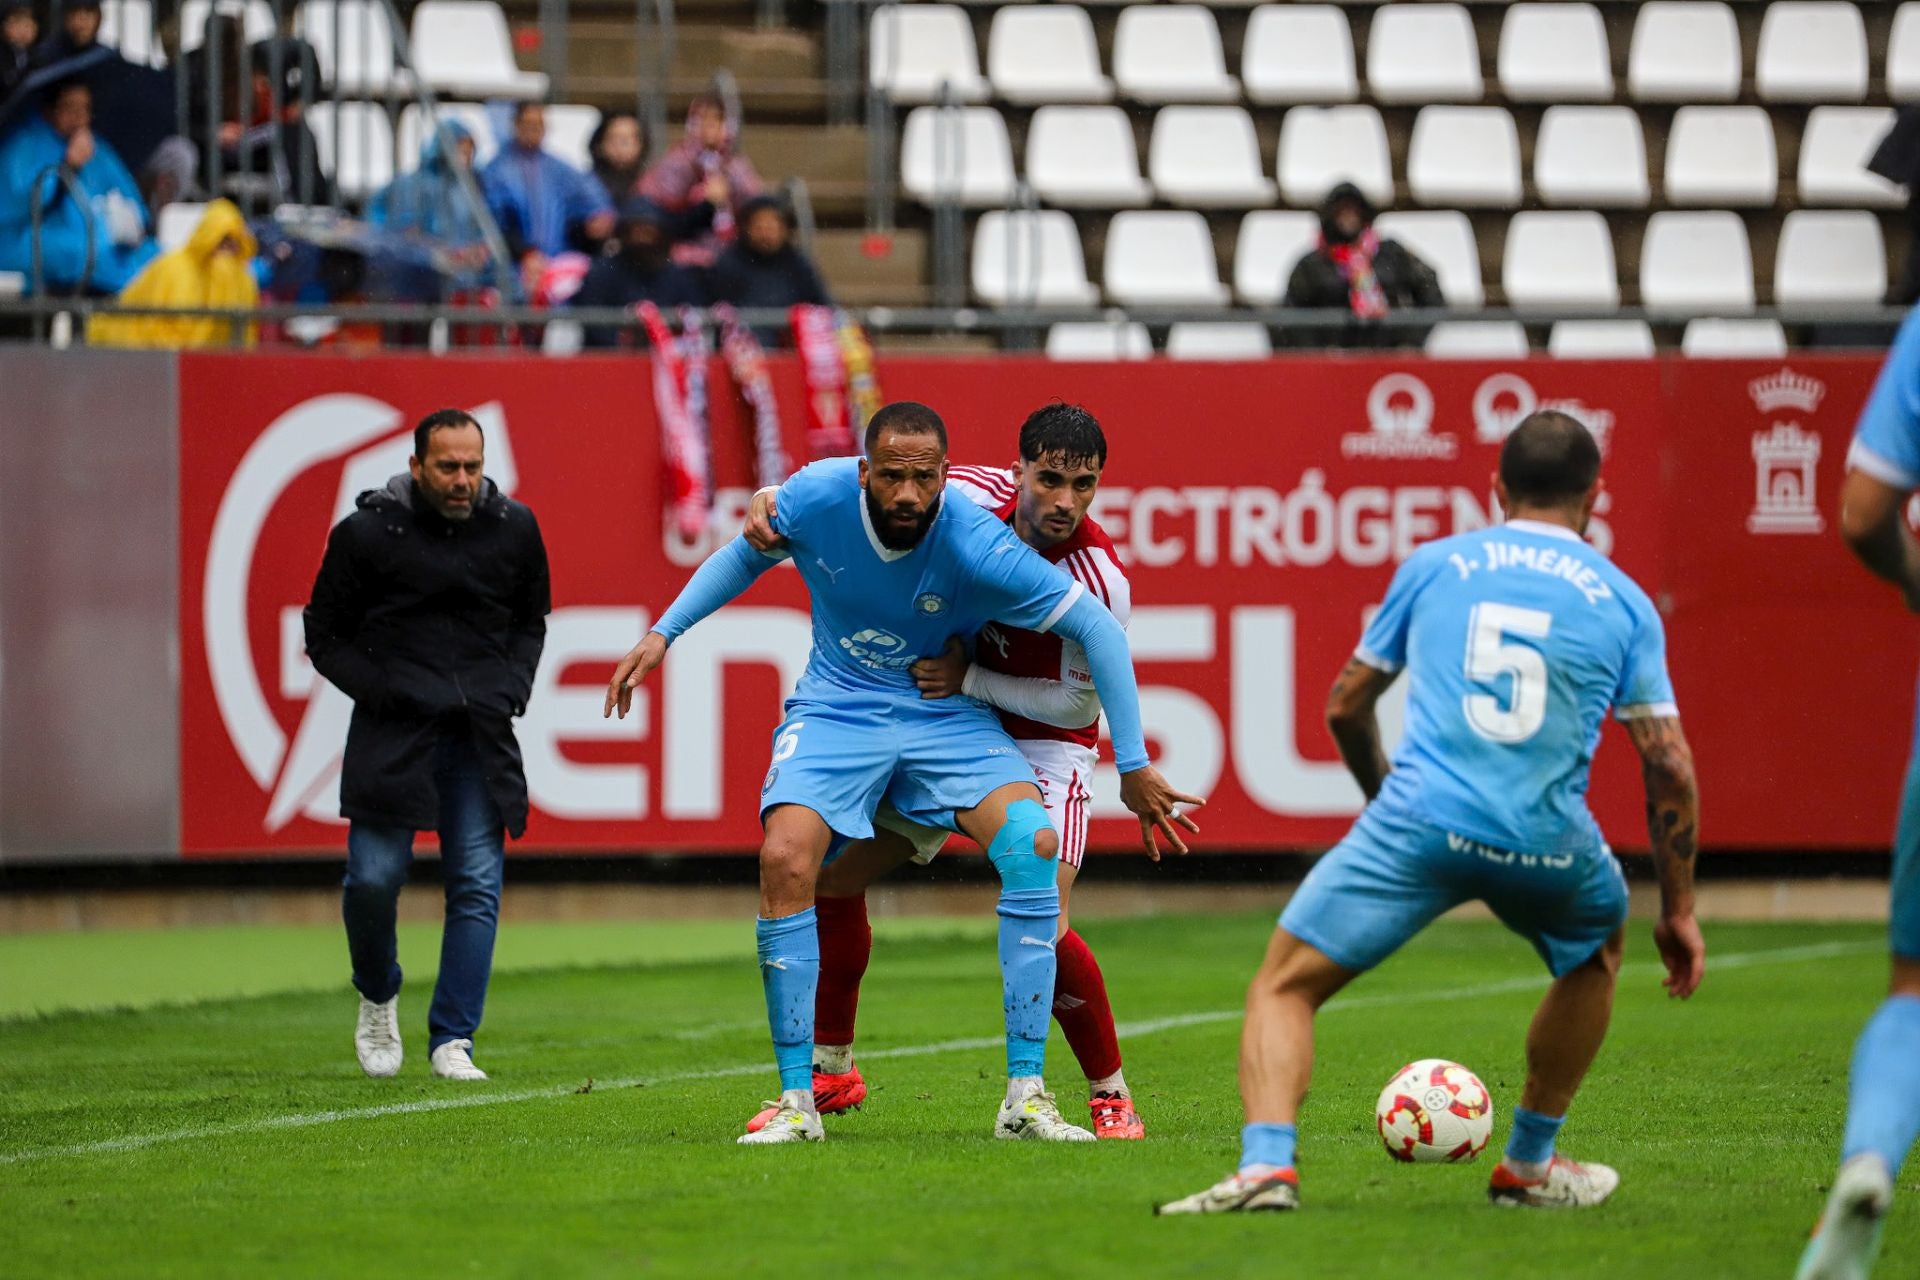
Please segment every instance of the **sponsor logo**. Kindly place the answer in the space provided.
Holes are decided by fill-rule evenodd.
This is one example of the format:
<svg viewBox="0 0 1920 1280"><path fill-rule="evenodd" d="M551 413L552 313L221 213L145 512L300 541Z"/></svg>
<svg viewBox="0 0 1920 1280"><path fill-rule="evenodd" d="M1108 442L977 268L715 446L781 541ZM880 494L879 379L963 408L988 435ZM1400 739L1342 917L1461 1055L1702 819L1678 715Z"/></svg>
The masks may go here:
<svg viewBox="0 0 1920 1280"><path fill-rule="evenodd" d="M882 630L864 629L849 638L843 637L839 642L843 650L862 665L879 670L899 670L911 665L915 658L902 652L907 644L902 638Z"/></svg>
<svg viewBox="0 0 1920 1280"><path fill-rule="evenodd" d="M1798 374L1783 366L1778 372L1750 382L1748 390L1757 410L1764 415L1790 409L1805 413L1814 413L1824 398L1826 389L1823 382L1808 375Z"/></svg>
<svg viewBox="0 0 1920 1280"><path fill-rule="evenodd" d="M915 601L915 608L920 614L928 616L935 616L945 611L948 606L947 601L941 596L932 592L926 592L919 595Z"/></svg>
<svg viewBox="0 0 1920 1280"><path fill-rule="evenodd" d="M1434 394L1424 381L1409 373L1392 373L1378 380L1369 392L1366 409L1370 431L1343 435L1341 447L1344 458L1449 460L1458 456L1458 440L1450 434L1430 434L1434 418Z"/></svg>
<svg viewBox="0 0 1920 1280"><path fill-rule="evenodd" d="M1747 520L1748 531L1757 534L1820 534L1825 524L1817 506L1817 466L1822 448L1822 438L1792 422L1778 422L1753 434L1751 449L1755 465L1755 505Z"/></svg>
<svg viewBox="0 0 1920 1280"><path fill-rule="evenodd" d="M1611 410L1589 405L1577 398L1558 398L1542 399L1528 381L1514 373L1500 373L1488 377L1476 391L1471 405L1477 440L1483 444L1500 444L1527 417L1536 411L1547 410L1564 413L1578 421L1589 430L1604 455L1607 451L1616 418Z"/></svg>

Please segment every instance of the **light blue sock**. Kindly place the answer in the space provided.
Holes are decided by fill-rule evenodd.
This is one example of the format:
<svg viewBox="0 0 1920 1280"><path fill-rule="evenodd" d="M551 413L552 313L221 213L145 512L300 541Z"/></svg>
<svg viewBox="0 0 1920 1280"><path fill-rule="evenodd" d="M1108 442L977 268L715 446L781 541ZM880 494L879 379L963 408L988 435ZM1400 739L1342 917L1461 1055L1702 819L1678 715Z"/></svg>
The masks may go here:
<svg viewBox="0 0 1920 1280"><path fill-rule="evenodd" d="M1851 1065L1848 1115L1843 1144L1843 1160L1866 1151L1883 1158L1891 1174L1897 1175L1905 1157L1920 1134L1920 996L1898 995L1885 999L1858 1038Z"/></svg>
<svg viewBox="0 0 1920 1280"><path fill-rule="evenodd" d="M1059 914L1059 896L1057 886L1003 889L999 901L999 957L1003 978L1008 1077L1042 1076L1050 1021L1056 974L1055 940Z"/></svg>
<svg viewBox="0 0 1920 1280"><path fill-rule="evenodd" d="M1295 1161L1297 1128L1294 1124L1268 1123L1248 1123L1242 1127L1242 1152L1239 1166L1242 1170L1253 1165L1266 1165L1282 1168L1292 1167Z"/></svg>
<svg viewBox="0 0 1920 1280"><path fill-rule="evenodd" d="M1516 1106L1512 1113L1512 1126L1505 1150L1506 1159L1517 1163L1545 1164L1553 1158L1556 1136L1565 1122L1565 1117L1550 1117Z"/></svg>
<svg viewBox="0 0 1920 1280"><path fill-rule="evenodd" d="M756 937L768 1017L782 1091L811 1088L815 999L820 967L820 951L815 909L811 907L788 917L756 920Z"/></svg>

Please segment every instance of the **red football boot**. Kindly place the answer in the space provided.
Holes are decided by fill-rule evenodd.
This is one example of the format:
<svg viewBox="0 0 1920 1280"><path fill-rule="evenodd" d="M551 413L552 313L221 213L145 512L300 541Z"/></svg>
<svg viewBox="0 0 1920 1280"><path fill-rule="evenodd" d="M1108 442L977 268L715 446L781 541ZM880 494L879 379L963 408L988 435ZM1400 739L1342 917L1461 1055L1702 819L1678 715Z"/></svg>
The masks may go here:
<svg viewBox="0 0 1920 1280"><path fill-rule="evenodd" d="M1138 1114L1130 1097L1112 1093L1100 1093L1088 1100L1092 1118L1091 1127L1097 1139L1144 1139L1144 1122Z"/></svg>
<svg viewBox="0 0 1920 1280"><path fill-rule="evenodd" d="M868 1097L868 1089L855 1064L846 1073L828 1074L816 1070L811 1078L817 1112L822 1115L839 1114L859 1108ZM747 1133L756 1132L765 1126L778 1112L778 1106L769 1106L747 1122Z"/></svg>

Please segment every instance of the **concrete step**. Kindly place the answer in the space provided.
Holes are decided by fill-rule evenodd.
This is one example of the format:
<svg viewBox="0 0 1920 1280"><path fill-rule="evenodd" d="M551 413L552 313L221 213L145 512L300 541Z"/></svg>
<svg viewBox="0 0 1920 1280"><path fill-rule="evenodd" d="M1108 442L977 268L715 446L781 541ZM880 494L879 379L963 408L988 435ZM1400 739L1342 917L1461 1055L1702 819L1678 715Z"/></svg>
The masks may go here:
<svg viewBox="0 0 1920 1280"><path fill-rule="evenodd" d="M718 69L730 69L742 86L755 81L785 81L815 79L822 74L822 59L818 40L810 34L792 29L761 30L688 24L677 29L670 81L708 81ZM631 22L574 21L569 28L569 74L594 77L633 76L640 69L636 61L637 34ZM648 47L646 73L651 77L654 52Z"/></svg>
<svg viewBox="0 0 1920 1280"><path fill-rule="evenodd" d="M819 230L813 244L813 259L837 300L848 305L918 306L927 303L927 238L923 231L898 231L884 241L869 237L864 230L853 228Z"/></svg>

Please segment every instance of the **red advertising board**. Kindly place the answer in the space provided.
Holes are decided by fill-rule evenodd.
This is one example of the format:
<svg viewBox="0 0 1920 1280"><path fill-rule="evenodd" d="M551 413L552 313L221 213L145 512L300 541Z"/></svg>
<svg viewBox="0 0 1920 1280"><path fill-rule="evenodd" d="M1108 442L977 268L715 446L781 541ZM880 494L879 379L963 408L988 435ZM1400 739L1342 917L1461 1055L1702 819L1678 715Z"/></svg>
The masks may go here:
<svg viewBox="0 0 1920 1280"><path fill-rule="evenodd" d="M1095 512L1128 561L1136 610L1131 630L1150 742L1175 783L1208 794L1202 846L1216 851L1320 847L1337 839L1360 804L1320 723L1323 695L1400 560L1418 543L1493 520L1489 481L1500 439L1531 408L1562 406L1603 435L1608 489L1592 536L1669 609L1675 681L1701 764L1709 844L1749 847L1883 847L1910 725L1911 630L1891 598L1851 565L1835 534L1833 506L1848 434L1875 369L1871 360L1832 359L1771 362L1441 362L1303 357L1243 365L1075 365L1016 358L884 360L880 372L887 397L925 400L948 420L956 461L1010 462L1020 419L1056 397L1085 404L1106 424L1113 450ZM757 845L756 798L781 697L807 657L805 595L794 573L780 570L682 640L625 723L599 717L610 666L665 607L706 550L735 529L752 481L745 410L714 366L715 532L693 545L667 530L660 496L659 431L644 359L343 358L209 354L181 358L182 842L188 856L340 850L345 834L333 812L348 703L305 663L298 618L329 527L354 497L404 467L413 421L444 404L474 409L488 429L489 473L540 516L553 566L555 609L535 697L520 727L534 809L526 851L739 851ZM1621 848L1642 846L1637 766L1612 729L1594 774L1594 807ZM1126 849L1136 840L1110 778L1098 785L1094 846ZM802 385L791 358L775 358L772 373L792 452L802 449Z"/></svg>

